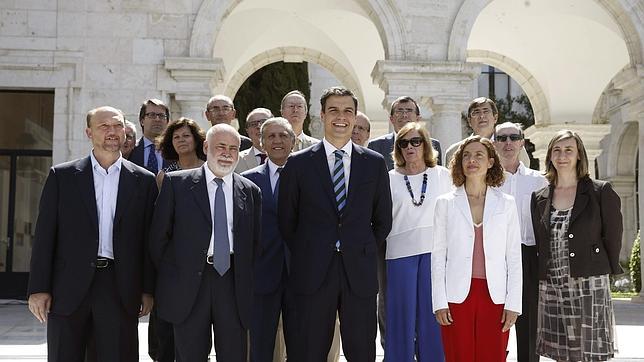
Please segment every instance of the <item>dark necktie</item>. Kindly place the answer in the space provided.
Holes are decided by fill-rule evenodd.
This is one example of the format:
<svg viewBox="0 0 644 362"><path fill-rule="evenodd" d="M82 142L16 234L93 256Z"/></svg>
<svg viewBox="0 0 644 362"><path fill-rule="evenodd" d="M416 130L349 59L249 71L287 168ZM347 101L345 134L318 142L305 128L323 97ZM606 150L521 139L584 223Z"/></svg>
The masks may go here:
<svg viewBox="0 0 644 362"><path fill-rule="evenodd" d="M260 165L265 163L266 159L267 159L267 155L265 153L261 153L257 155L260 157Z"/></svg>
<svg viewBox="0 0 644 362"><path fill-rule="evenodd" d="M215 178L214 181L217 185L217 188L215 192L215 197L213 219L214 235L213 258L213 266L219 275L223 276L230 267L230 247L228 235L228 227L226 211L226 202L223 187L223 180L219 178Z"/></svg>
<svg viewBox="0 0 644 362"><path fill-rule="evenodd" d="M281 172L283 169L283 167L278 167L276 171L277 175L277 180L274 187L273 192L273 196L275 201L277 201L278 200L279 188Z"/></svg>
<svg viewBox="0 0 644 362"><path fill-rule="evenodd" d="M335 155L335 163L334 163L332 179L338 215L342 217L344 209L346 205L346 193L345 180L343 158L344 152L345 151L341 150L334 151ZM338 250L340 246L340 241L338 240L335 245Z"/></svg>
<svg viewBox="0 0 644 362"><path fill-rule="evenodd" d="M156 155L155 148L154 144L150 144L148 147L149 151L147 163L147 169L156 175L158 172L158 163Z"/></svg>

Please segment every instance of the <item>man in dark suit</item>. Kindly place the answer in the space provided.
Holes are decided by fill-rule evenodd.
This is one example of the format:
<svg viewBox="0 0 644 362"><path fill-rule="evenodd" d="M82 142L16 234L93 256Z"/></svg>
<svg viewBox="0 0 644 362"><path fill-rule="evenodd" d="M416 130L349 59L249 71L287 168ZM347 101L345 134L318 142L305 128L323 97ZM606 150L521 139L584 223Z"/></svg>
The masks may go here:
<svg viewBox="0 0 644 362"><path fill-rule="evenodd" d="M332 87L324 91L321 100L321 118L324 124L325 134L323 141L291 156L281 174L278 209L280 230L291 252L290 284L295 292L298 327L296 361L325 361L332 339L336 313L339 313L342 342L345 355L351 361L373 361L375 357L377 276L376 257L377 245L383 243L391 228L392 220L392 203L386 166L381 155L350 142L357 109L357 99L350 90L340 87Z"/></svg>
<svg viewBox="0 0 644 362"><path fill-rule="evenodd" d="M154 175L122 158L120 149L125 139L124 118L121 111L107 106L88 111L86 134L94 146L89 156L52 167L42 193L33 246L28 290L30 311L42 322L47 322L48 361L81 361L84 357L88 335L93 336L100 361L138 361L138 317L148 314L153 304L154 272L148 255L147 238L157 190Z"/></svg>
<svg viewBox="0 0 644 362"><path fill-rule="evenodd" d="M137 144L128 159L132 162L147 169L155 175L161 170L168 166L167 161L162 158L160 150L157 150L155 146L155 138L162 134L168 124L170 115L168 107L160 100L156 99L148 99L141 104L139 115L139 121L144 135L138 140Z"/></svg>
<svg viewBox="0 0 644 362"><path fill-rule="evenodd" d="M281 311L283 323L284 338L290 351L292 338L290 334L294 333L293 297L287 287L287 283L290 253L278 229L277 203L279 176L295 144L296 136L288 120L280 117L266 120L260 130L261 147L269 156L265 163L241 174L256 184L262 192L262 222L261 253L255 262L254 297L251 331L251 361L273 361L278 323ZM284 362L283 346L278 346L279 360Z"/></svg>
<svg viewBox="0 0 644 362"><path fill-rule="evenodd" d="M236 111L232 99L224 95L215 95L209 99L204 112L205 116L212 126L219 124L226 124L231 125L232 121L236 118ZM243 151L252 147L253 145L252 140L246 136L240 135L240 146L239 150Z"/></svg>
<svg viewBox="0 0 644 362"><path fill-rule="evenodd" d="M368 143L367 147L381 154L384 158L386 162L388 171L394 168L392 155L395 140L395 136L400 129L409 122L418 122L421 120L419 107L416 101L412 98L408 96L403 96L398 98L392 103L390 111L390 121L394 129L392 133L387 134L372 140ZM386 297L385 293L387 284L385 265L385 258L386 246L384 243L378 251L378 279L379 283L378 304L378 321L381 339L381 344L384 348L384 339L386 327L385 321L386 305ZM441 146L438 140L431 138L432 146L437 152L437 163L441 165Z"/></svg>
<svg viewBox="0 0 644 362"><path fill-rule="evenodd" d="M218 124L209 129L204 146L208 161L200 168L166 173L157 202L151 228L150 244L152 259L158 271L156 294L158 315L173 324L175 341L178 359L185 361L205 361L211 349L211 330L214 330L214 342L218 361L243 361L248 357L248 333L251 313L253 260L259 241L261 225L261 194L259 188L249 180L233 173L238 160L240 139L236 129L226 124Z"/></svg>

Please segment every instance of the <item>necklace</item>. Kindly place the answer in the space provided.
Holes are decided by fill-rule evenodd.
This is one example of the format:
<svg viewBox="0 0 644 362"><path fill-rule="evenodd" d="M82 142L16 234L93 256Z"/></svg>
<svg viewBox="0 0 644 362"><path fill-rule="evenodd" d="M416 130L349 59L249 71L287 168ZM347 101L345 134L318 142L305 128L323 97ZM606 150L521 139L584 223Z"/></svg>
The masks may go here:
<svg viewBox="0 0 644 362"><path fill-rule="evenodd" d="M404 179L409 193L412 199L412 202L414 206L420 206L423 204L427 187L427 181L428 177L426 173L423 173L423 181L422 185L420 198L419 201L416 201L407 175L404 175Z"/></svg>

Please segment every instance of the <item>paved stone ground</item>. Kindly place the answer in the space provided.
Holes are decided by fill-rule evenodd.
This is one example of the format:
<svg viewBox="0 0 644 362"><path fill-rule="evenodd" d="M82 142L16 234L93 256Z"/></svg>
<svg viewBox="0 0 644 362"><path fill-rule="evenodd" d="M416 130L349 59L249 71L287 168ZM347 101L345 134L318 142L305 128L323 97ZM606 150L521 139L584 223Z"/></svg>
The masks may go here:
<svg viewBox="0 0 644 362"><path fill-rule="evenodd" d="M0 301L0 361L46 361L46 348L45 327L35 320L29 312L26 305L8 301ZM644 362L644 304L634 303L624 300L615 300L615 307L617 326L617 341L619 352L614 361L625 362L630 361ZM140 361L151 361L147 355L147 319L142 319L139 328L139 339L143 342L140 346ZM510 353L508 361L516 361L515 339L511 334L509 347ZM377 348L378 361L381 361L384 353L378 343ZM217 360L213 354L211 361ZM541 361L551 361L542 357ZM341 362L346 362L343 356Z"/></svg>

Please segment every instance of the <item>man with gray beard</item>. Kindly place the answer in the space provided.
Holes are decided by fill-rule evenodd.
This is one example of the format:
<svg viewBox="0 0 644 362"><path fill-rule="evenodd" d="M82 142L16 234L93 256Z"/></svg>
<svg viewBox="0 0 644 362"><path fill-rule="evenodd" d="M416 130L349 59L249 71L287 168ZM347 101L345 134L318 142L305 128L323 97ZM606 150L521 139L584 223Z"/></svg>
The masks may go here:
<svg viewBox="0 0 644 362"><path fill-rule="evenodd" d="M158 301L157 308L159 316L173 324L177 354L177 359L183 361L206 361L211 348L211 331L214 331L214 343L218 361L240 361L248 359L248 336L253 292L252 285L253 259L259 242L261 223L261 194L259 188L249 180L233 173L238 161L240 136L234 128L227 124L218 124L209 129L204 146L207 161L201 168L170 172L165 175L153 218L150 239L151 256L158 271L156 294Z"/></svg>

